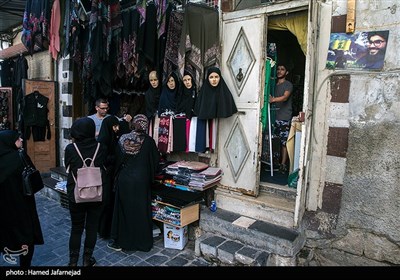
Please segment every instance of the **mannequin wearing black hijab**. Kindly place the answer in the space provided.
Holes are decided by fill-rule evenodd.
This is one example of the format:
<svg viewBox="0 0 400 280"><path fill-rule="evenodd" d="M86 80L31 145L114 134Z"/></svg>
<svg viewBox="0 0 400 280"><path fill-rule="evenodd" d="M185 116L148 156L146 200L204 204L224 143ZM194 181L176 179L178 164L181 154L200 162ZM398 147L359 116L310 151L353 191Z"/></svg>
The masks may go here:
<svg viewBox="0 0 400 280"><path fill-rule="evenodd" d="M179 95L179 84L180 86L178 75L174 72L172 72L167 78L166 83L163 87L162 89L158 110L158 116L160 117L162 113L163 113L169 110L175 113L176 109L176 102ZM173 81L175 84L174 88L171 87L172 83Z"/></svg>
<svg viewBox="0 0 400 280"><path fill-rule="evenodd" d="M158 109L161 92L161 85L160 80L156 71L151 71L149 74L149 81L150 85L148 90L146 91L145 95L146 115L149 120L153 118L155 115Z"/></svg>
<svg viewBox="0 0 400 280"><path fill-rule="evenodd" d="M194 105L196 100L197 94L197 89L193 77L190 73L185 71L182 81L183 84L181 93L178 97L177 102L177 107L176 112L179 113L185 113L187 119L191 119L193 115Z"/></svg>
<svg viewBox="0 0 400 280"><path fill-rule="evenodd" d="M221 75L220 69L216 67L210 67L207 71L207 75L204 81L196 102L194 111L198 118L201 119L227 118L231 116L237 112L237 108L231 93L224 80ZM210 83L210 77L213 73L214 77L216 73L220 79L218 84L214 86Z"/></svg>
<svg viewBox="0 0 400 280"><path fill-rule="evenodd" d="M20 136L18 132L10 130L0 131L0 226L0 247L1 253L5 254L4 248L11 250L19 250L23 249L26 255L20 254L20 267L30 267L35 245L44 243L39 219L36 207L35 196L24 196L22 190L22 176L23 164L19 156L19 152L16 143ZM26 156L30 162L29 156Z"/></svg>

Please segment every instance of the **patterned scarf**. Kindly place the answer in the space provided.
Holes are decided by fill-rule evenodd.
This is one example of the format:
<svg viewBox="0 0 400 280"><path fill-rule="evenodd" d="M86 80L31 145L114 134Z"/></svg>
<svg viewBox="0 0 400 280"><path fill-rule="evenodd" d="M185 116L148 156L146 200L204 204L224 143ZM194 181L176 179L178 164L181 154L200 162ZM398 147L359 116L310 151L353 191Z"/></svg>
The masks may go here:
<svg viewBox="0 0 400 280"><path fill-rule="evenodd" d="M133 129L131 133L125 134L120 137L119 144L123 153L131 155L137 155L141 148L144 141L146 132L148 128L148 120L146 116L142 114L138 114L133 119Z"/></svg>

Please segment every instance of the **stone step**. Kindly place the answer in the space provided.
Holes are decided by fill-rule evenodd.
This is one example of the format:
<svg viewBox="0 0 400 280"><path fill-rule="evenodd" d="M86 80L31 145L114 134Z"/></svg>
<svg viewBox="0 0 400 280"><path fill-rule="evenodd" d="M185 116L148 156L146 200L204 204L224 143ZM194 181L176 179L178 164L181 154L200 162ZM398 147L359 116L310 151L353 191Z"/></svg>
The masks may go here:
<svg viewBox="0 0 400 280"><path fill-rule="evenodd" d="M231 240L215 234L205 234L196 240L197 244L202 256L207 260L218 265L233 266L267 266L269 256L268 252L251 247L239 242Z"/></svg>
<svg viewBox="0 0 400 280"><path fill-rule="evenodd" d="M254 219L263 221L289 228L293 228L294 224L294 216L295 202L294 200L271 193L260 192L258 197L254 197L242 194L242 193L230 191L225 189L217 188L215 191L215 198L218 208L237 213Z"/></svg>
<svg viewBox="0 0 400 280"><path fill-rule="evenodd" d="M57 167L51 168L50 167L51 177L59 181L63 181L67 180L68 176L68 174L65 167L59 166L61 167Z"/></svg>
<svg viewBox="0 0 400 280"><path fill-rule="evenodd" d="M266 222L254 219L235 213L218 208L216 212L212 212L203 206L199 222L199 226L202 234L211 234L218 235L226 239L234 240L250 247L256 248L282 258L286 258L293 259L303 246L305 241L305 233L299 230L279 226Z"/></svg>
<svg viewBox="0 0 400 280"><path fill-rule="evenodd" d="M64 192L60 190L55 188L56 184L60 181L50 177L45 177L47 178L43 178L44 187L41 191L44 195L56 201L60 202L61 206L68 209L68 201L67 194Z"/></svg>
<svg viewBox="0 0 400 280"><path fill-rule="evenodd" d="M297 193L297 189L290 188L286 185L284 186L276 184L263 182L260 182L260 192L262 192L266 194L271 194L288 199L294 201L295 201Z"/></svg>

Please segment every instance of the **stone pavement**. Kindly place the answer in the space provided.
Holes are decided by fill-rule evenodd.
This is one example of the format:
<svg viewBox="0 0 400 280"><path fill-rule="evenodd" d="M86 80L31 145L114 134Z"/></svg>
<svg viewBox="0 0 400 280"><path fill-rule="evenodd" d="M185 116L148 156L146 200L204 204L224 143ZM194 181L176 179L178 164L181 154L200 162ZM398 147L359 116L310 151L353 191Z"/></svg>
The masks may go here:
<svg viewBox="0 0 400 280"><path fill-rule="evenodd" d="M212 263L208 262L204 259L195 255L195 241L190 239L183 250L172 249L164 248L164 243L162 235L154 239L154 244L153 249L149 252L129 251L131 252L122 251L118 252L106 247L109 240L98 238L94 254L97 261L96 267L107 267L114 266L123 267L142 266L181 267L185 266L196 267L203 267L212 266ZM35 250L32 263L33 267L56 267L60 266L66 268L69 260L69 255L68 246L70 226L70 217L68 209L62 207L59 202L45 196L39 192L36 196L36 200L38 212L41 223L45 244L35 246ZM2 255L0 259L0 267L16 267L18 266L5 262ZM78 264L82 264L82 259L80 259Z"/></svg>

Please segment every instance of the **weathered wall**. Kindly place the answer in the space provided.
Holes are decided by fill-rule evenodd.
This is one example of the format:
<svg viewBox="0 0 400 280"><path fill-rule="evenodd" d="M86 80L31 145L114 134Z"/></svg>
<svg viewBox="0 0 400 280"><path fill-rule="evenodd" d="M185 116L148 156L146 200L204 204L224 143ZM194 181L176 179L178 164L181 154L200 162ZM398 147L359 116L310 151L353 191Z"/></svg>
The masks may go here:
<svg viewBox="0 0 400 280"><path fill-rule="evenodd" d="M400 24L399 20L400 6L398 1L369 1L357 1L356 14L356 31L390 30L384 68L381 72L356 71L340 76L335 75L329 80L332 100L330 114L327 118L328 126L326 178L323 193L322 208L314 212L307 212L304 219L308 239L303 253L309 265L400 265L400 233L398 229L400 224L400 158L400 146L398 142L400 130L400 88L399 81L400 57L398 53L400 45ZM332 1L332 16L339 17L346 13L346 1ZM343 113L347 120L343 123Z"/></svg>

